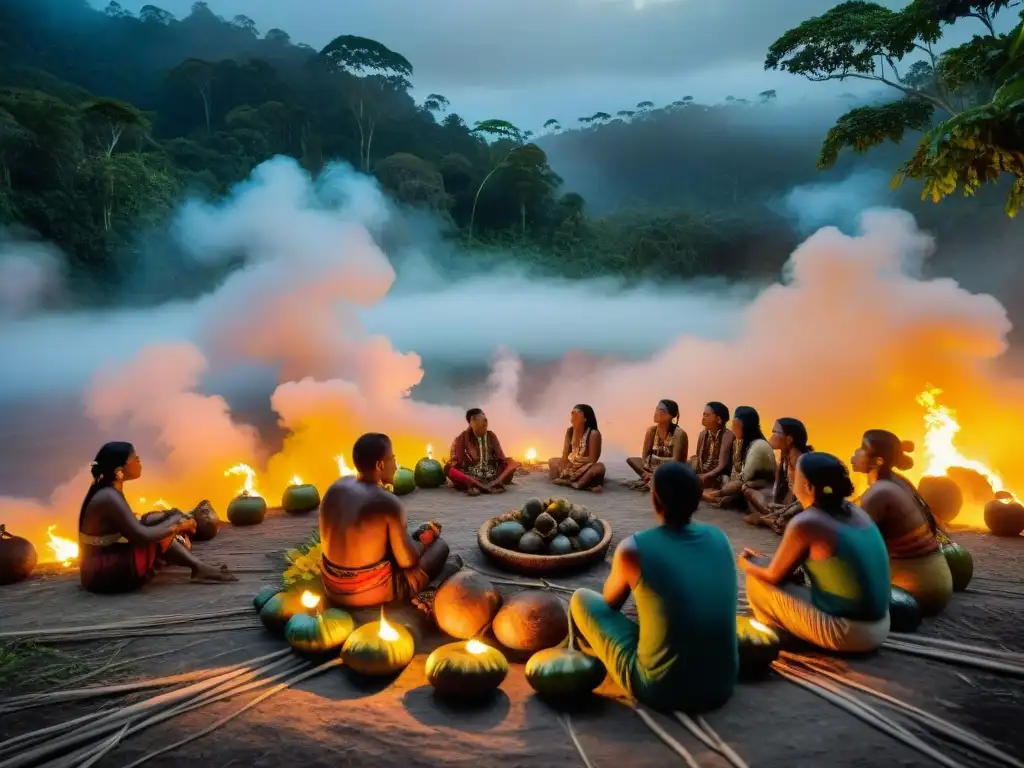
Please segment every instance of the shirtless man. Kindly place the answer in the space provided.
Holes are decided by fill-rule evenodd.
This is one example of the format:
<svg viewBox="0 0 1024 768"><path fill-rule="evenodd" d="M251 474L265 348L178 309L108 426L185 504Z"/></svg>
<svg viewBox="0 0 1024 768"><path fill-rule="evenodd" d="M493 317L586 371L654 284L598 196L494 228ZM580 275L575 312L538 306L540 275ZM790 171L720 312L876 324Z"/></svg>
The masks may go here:
<svg viewBox="0 0 1024 768"><path fill-rule="evenodd" d="M322 552L321 573L326 594L331 603L343 608L359 608L375 606L396 600L413 600L431 581L457 571L461 564L457 562L444 574L450 548L438 535L441 527L435 523L424 524L412 537L408 532L405 512L399 499L380 486L393 483L397 465L390 439L385 434L369 433L360 437L353 446L352 457L358 476L338 479L325 493L320 509L319 520Z"/></svg>
<svg viewBox="0 0 1024 768"><path fill-rule="evenodd" d="M483 493L499 493L506 490L520 464L506 457L496 435L490 431L486 414L480 408L472 408L466 412L467 429L457 435L450 448L449 461L445 469L447 477L455 488L473 496Z"/></svg>

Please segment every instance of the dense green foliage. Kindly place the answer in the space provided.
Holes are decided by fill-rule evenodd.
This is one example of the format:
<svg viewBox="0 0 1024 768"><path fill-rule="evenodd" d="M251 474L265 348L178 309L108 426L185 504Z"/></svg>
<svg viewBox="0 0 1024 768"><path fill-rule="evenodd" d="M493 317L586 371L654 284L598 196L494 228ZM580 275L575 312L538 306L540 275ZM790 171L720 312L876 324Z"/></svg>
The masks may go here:
<svg viewBox="0 0 1024 768"><path fill-rule="evenodd" d="M960 188L967 197L975 194L981 185L1010 180L1005 212L1014 217L1024 206L1024 46L1024 19L1007 35L996 31L998 13L1022 5L1021 0L914 0L898 12L864 0L849 0L787 32L770 47L765 69L781 69L818 81L858 79L879 82L899 92L902 98L892 103L857 107L841 117L827 135L818 161L821 168L831 167L844 147L863 152L886 141L900 142L908 132L924 132L910 159L899 168L893 183L909 178L923 180L922 196L938 202ZM969 18L981 23L985 33L940 53L936 51L944 26Z"/></svg>

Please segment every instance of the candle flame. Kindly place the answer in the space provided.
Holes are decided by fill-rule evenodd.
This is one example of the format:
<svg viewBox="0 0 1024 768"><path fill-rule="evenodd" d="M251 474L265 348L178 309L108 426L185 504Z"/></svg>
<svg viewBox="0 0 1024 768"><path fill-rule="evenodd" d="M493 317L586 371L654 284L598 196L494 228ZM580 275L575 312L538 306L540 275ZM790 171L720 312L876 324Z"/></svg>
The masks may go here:
<svg viewBox="0 0 1024 768"><path fill-rule="evenodd" d="M48 538L48 546L53 553L57 561L61 562L64 567L70 567L79 555L79 548L76 542L59 536L52 533L57 525L50 525L47 532Z"/></svg>
<svg viewBox="0 0 1024 768"><path fill-rule="evenodd" d="M355 470L351 469L347 464L343 455L340 454L335 456L335 460L338 468L339 477L355 476L357 474Z"/></svg>
<svg viewBox="0 0 1024 768"><path fill-rule="evenodd" d="M245 476L243 487L238 490L239 495L248 496L260 496L255 489L255 479L256 473L251 467L245 464L239 463L225 471L224 476Z"/></svg>
<svg viewBox="0 0 1024 768"><path fill-rule="evenodd" d="M383 606L381 609L381 616L379 622L379 627L378 636L379 638L388 642L393 642L399 639L399 632L387 622L384 613Z"/></svg>
<svg viewBox="0 0 1024 768"><path fill-rule="evenodd" d="M525 456L527 461L531 463L535 463L537 459L537 451L533 448L529 448L526 452Z"/></svg>
<svg viewBox="0 0 1024 768"><path fill-rule="evenodd" d="M293 475L289 482L290 486L298 486L303 485L302 479L297 475Z"/></svg>
<svg viewBox="0 0 1024 768"><path fill-rule="evenodd" d="M470 639L466 644L466 649L470 654L477 655L487 652L489 650L489 646L475 639Z"/></svg>
<svg viewBox="0 0 1024 768"><path fill-rule="evenodd" d="M432 452L432 448L431 444L427 444L426 449L426 457L429 459L433 459Z"/></svg>
<svg viewBox="0 0 1024 768"><path fill-rule="evenodd" d="M771 633L772 631L769 627L758 621L754 619L749 619L749 625L753 628L759 631L767 633Z"/></svg>
<svg viewBox="0 0 1024 768"><path fill-rule="evenodd" d="M310 610L315 608L320 604L321 596L308 590L303 592L300 599L303 607Z"/></svg>

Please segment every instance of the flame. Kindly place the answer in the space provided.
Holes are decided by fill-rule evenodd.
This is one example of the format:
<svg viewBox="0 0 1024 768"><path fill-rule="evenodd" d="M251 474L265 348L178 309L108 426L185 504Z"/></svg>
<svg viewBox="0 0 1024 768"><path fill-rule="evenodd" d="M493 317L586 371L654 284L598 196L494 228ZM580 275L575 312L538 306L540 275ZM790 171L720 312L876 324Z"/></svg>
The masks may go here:
<svg viewBox="0 0 1024 768"><path fill-rule="evenodd" d="M355 470L350 468L347 464L343 455L340 454L335 456L335 460L337 464L338 468L339 477L355 476L357 474Z"/></svg>
<svg viewBox="0 0 1024 768"><path fill-rule="evenodd" d="M956 411L938 403L938 396L942 394L942 390L930 386L916 397L917 403L925 409L924 419L926 428L924 440L924 455L928 463L922 474L926 476L944 476L951 467L960 467L974 471L986 478L995 492L1004 494L1014 501L1018 500L1005 486L1000 476L983 463L966 457L955 447L954 440L961 428L956 419Z"/></svg>
<svg viewBox="0 0 1024 768"><path fill-rule="evenodd" d="M139 497L139 504L150 506L150 511L165 511L171 509L171 506L166 501L161 498L156 500L152 505L149 505L145 497Z"/></svg>
<svg viewBox="0 0 1024 768"><path fill-rule="evenodd" d="M244 476L245 480L242 488L238 491L239 495L250 496L259 496L255 489L255 479L256 473L250 466L240 463L226 470L224 476Z"/></svg>
<svg viewBox="0 0 1024 768"><path fill-rule="evenodd" d="M320 603L321 597L315 593L307 590L302 593L300 600L304 608L311 610L317 607Z"/></svg>
<svg viewBox="0 0 1024 768"><path fill-rule="evenodd" d="M399 640L399 632L387 622L385 617L383 608L382 606L379 624L378 637L388 642L393 642Z"/></svg>
<svg viewBox="0 0 1024 768"><path fill-rule="evenodd" d="M769 627L758 621L754 619L749 619L749 626L756 630L766 633L772 633L772 631Z"/></svg>
<svg viewBox="0 0 1024 768"><path fill-rule="evenodd" d="M53 532L57 525L50 525L47 530L48 540L48 546L54 554L56 560L62 563L63 567L70 567L79 555L79 548L77 542L55 535Z"/></svg>
<svg viewBox="0 0 1024 768"><path fill-rule="evenodd" d="M537 451L533 448L529 448L525 455L527 462L531 463L536 463L537 459Z"/></svg>
<svg viewBox="0 0 1024 768"><path fill-rule="evenodd" d="M466 644L466 649L470 654L479 655L484 653L490 650L489 646L475 639L469 639Z"/></svg>
<svg viewBox="0 0 1024 768"><path fill-rule="evenodd" d="M426 449L426 458L431 459L433 459L432 452L432 448L431 444L427 444Z"/></svg>
<svg viewBox="0 0 1024 768"><path fill-rule="evenodd" d="M304 484L301 478L297 475L293 475L289 483L290 486L299 486Z"/></svg>

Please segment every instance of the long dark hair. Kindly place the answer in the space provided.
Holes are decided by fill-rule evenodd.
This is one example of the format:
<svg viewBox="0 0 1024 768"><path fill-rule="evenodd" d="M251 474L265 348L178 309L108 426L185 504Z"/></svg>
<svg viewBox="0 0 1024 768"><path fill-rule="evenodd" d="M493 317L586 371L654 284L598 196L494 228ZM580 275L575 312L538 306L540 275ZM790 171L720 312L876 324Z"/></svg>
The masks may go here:
<svg viewBox="0 0 1024 768"><path fill-rule="evenodd" d="M585 420L585 428L594 431L599 431L595 411L589 404L576 404L573 409L581 412Z"/></svg>
<svg viewBox="0 0 1024 768"><path fill-rule="evenodd" d="M912 497L924 516L931 532L935 534L938 530L938 524L928 502L921 496L915 485L896 470L910 470L914 464L913 458L907 454L914 450L914 443L910 441L903 441L896 434L885 430L873 429L864 433L863 442L870 450L871 454L882 461L878 474L884 479L889 479L907 491Z"/></svg>
<svg viewBox="0 0 1024 768"><path fill-rule="evenodd" d="M808 444L808 438L807 431L803 423L797 419L788 417L783 417L776 419L783 434L792 440L793 446L801 455L813 452L814 448ZM788 475L789 463L788 453L784 452L779 463L777 479L773 498L776 503L781 503L790 491Z"/></svg>
<svg viewBox="0 0 1024 768"><path fill-rule="evenodd" d="M833 455L822 452L810 452L803 455L798 462L798 468L807 480L814 492L814 506L824 512L838 519L847 520L852 516L853 504L847 500L854 492L854 486L847 467L842 461Z"/></svg>
<svg viewBox="0 0 1024 768"><path fill-rule="evenodd" d="M711 401L706 403L706 407L711 409L720 419L722 421L723 429L728 423L730 418L729 413L729 409L723 403L716 401Z"/></svg>
<svg viewBox="0 0 1024 768"><path fill-rule="evenodd" d="M738 406L734 413L734 418L742 423L742 430L741 457L745 460L747 454L752 443L759 439L766 439L762 431L758 412L753 408L749 406Z"/></svg>
<svg viewBox="0 0 1024 768"><path fill-rule="evenodd" d="M115 481L116 470L124 467L130 458L136 452L134 446L130 442L115 441L104 444L97 453L91 465L91 474L94 479L83 500L80 511L79 527L81 527L82 520L87 507L96 493L104 488L111 487Z"/></svg>
<svg viewBox="0 0 1024 768"><path fill-rule="evenodd" d="M670 416L672 420L669 425L668 434L673 434L677 427L677 423L679 415L679 406L674 400L668 399L661 399L658 404L663 405Z"/></svg>

